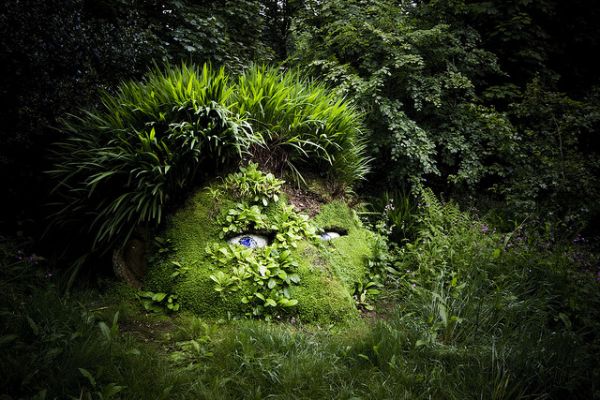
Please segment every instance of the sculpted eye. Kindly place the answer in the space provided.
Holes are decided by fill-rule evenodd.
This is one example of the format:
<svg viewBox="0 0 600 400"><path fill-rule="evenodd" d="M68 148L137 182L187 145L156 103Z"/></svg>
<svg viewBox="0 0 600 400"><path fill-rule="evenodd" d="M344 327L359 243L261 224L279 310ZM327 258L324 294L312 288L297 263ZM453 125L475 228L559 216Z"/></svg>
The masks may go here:
<svg viewBox="0 0 600 400"><path fill-rule="evenodd" d="M347 230L343 228L333 227L327 227L322 230L322 233L319 234L320 239L324 241L328 241L339 238L339 237L344 236L348 234Z"/></svg>
<svg viewBox="0 0 600 400"><path fill-rule="evenodd" d="M339 238L341 235L337 232L325 232L320 235L320 237L321 239L327 241L337 238Z"/></svg>
<svg viewBox="0 0 600 400"><path fill-rule="evenodd" d="M243 246L249 248L260 248L264 247L268 245L268 238L264 236L257 235L251 234L243 234L230 238L228 241L229 244L234 244Z"/></svg>
<svg viewBox="0 0 600 400"><path fill-rule="evenodd" d="M322 229L320 234L319 235L320 239L326 241L327 241L339 238L340 237L345 236L348 234L348 230L344 228L342 228L335 226L329 226Z"/></svg>

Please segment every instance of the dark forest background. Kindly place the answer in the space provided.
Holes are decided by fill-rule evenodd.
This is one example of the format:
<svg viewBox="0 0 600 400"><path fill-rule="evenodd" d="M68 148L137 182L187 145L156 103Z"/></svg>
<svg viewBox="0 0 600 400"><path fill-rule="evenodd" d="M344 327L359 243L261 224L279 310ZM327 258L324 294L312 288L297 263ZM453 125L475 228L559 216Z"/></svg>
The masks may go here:
<svg viewBox="0 0 600 400"><path fill-rule="evenodd" d="M252 63L279 63L286 68L299 68L307 75L323 80L360 107L367 121L370 154L377 162L362 191L408 190L419 181L468 205L497 210L504 220L528 219L550 222L566 233L595 232L599 215L598 150L599 95L598 54L600 47L597 25L600 7L593 1L405 1L196 1L56 0L46 1L7 1L0 14L0 94L1 98L0 155L3 202L0 219L4 233L39 239L47 212L48 192L52 187L43 171L49 169L47 151L59 137L59 118L96 105L99 90L112 91L124 80L141 78L152 66L178 62L214 63L235 74Z"/></svg>

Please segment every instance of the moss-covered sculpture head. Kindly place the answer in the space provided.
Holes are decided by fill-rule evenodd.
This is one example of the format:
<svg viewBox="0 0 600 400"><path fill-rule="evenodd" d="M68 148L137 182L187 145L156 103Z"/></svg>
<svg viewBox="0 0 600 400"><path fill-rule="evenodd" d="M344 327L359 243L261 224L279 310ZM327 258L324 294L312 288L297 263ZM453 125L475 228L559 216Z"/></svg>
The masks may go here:
<svg viewBox="0 0 600 400"><path fill-rule="evenodd" d="M291 206L280 181L250 165L243 170L190 196L184 208L172 213L191 188L251 159L268 169L301 180L306 174L320 174L341 191L363 178L368 169L361 113L335 92L318 83L306 80L300 73L255 65L234 76L221 69L180 65L152 71L140 82L124 82L116 92L103 94L99 108L64 120L64 139L55 146L53 168L49 173L56 181L54 224L82 241L74 255L76 259L92 259L89 254L112 255L115 274L138 288L145 273L146 233L165 227L165 216L171 215L163 236L173 245L173 252L162 252L150 262L149 274L144 281L148 303L156 302L175 310L181 306L202 315L219 317L243 315L266 317L293 315L306 321L332 321L357 314L352 300L353 284L363 276L372 236L343 202L335 201L323 206L313 219L306 218ZM318 236L330 227L342 236L325 243ZM265 242L249 235L259 233Z"/></svg>
<svg viewBox="0 0 600 400"><path fill-rule="evenodd" d="M283 182L272 175L261 172L254 163L197 192L189 198L185 206L171 217L162 236L162 243L169 243L170 249L160 245L156 250L145 284L149 291L167 293L184 308L202 316L220 318L243 316L266 318L286 318L291 316L304 322L327 323L355 318L358 314L353 296L355 283L364 279L375 238L374 234L363 227L355 212L343 200L334 200L326 204L316 203L312 191L313 198L282 190ZM298 210L312 203L310 213L315 214L313 219Z"/></svg>

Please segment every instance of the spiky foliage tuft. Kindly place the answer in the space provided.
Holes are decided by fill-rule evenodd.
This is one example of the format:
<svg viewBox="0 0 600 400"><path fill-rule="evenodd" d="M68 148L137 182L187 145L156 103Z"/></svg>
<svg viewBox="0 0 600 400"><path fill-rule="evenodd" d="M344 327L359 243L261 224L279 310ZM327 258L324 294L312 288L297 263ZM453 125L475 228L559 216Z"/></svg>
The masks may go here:
<svg viewBox="0 0 600 400"><path fill-rule="evenodd" d="M71 223L93 237L93 249L111 248L116 240L123 243L138 225L154 225L161 222L166 207L188 187L201 167L213 169L217 166L237 161L250 145L261 139L253 133L249 124L226 107L231 92L224 69L215 70L206 65L201 69L183 66L162 72L155 70L141 83L131 82L123 84L115 95L103 94L100 108L81 117L71 116L63 122L63 130L67 137L54 150L54 169L48 172L58 183L54 191L60 208L55 215L55 222L63 225Z"/></svg>
<svg viewBox="0 0 600 400"><path fill-rule="evenodd" d="M55 224L71 226L70 232L77 231L90 239L91 249L104 251L125 243L138 226L157 226L162 221L165 210L186 192L199 173L215 176L222 167L234 166L246 157L270 165L282 173L291 172L301 179L300 171L308 168L329 172L332 181L345 188L364 176L367 170L367 161L363 155L360 116L352 107L319 85L302 81L296 73L281 73L274 68L252 67L231 84L223 69L216 70L207 65L200 68L183 65L163 72L156 69L141 82L125 82L114 95L105 93L101 99L101 106L80 116L70 116L62 122L65 138L54 149L54 167L49 173L57 183L54 191L57 209L54 220Z"/></svg>
<svg viewBox="0 0 600 400"><path fill-rule="evenodd" d="M348 103L318 83L304 81L298 72L290 71L283 73L276 69L262 66L253 66L240 76L237 83L237 89L233 96L236 102L237 112L241 115L247 115L254 129L262 134L265 140L264 147L254 149L254 158L262 164L271 169L292 172L298 180L302 180L301 170L310 169L327 172L332 181L342 186L350 186L357 181L363 179L368 171L368 161L364 154L365 148L360 113Z"/></svg>

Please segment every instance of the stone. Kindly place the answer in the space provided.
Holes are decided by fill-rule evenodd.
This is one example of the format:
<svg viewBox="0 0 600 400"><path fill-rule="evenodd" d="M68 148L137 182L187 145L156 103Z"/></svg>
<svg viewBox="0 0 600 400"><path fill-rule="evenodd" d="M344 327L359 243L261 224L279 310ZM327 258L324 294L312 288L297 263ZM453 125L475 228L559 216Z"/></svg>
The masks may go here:
<svg viewBox="0 0 600 400"><path fill-rule="evenodd" d="M146 253L147 249L147 234L141 229L136 229L132 236L123 247L114 250L112 258L114 272L116 276L131 286L138 289L142 288L142 281L146 273L147 269Z"/></svg>

